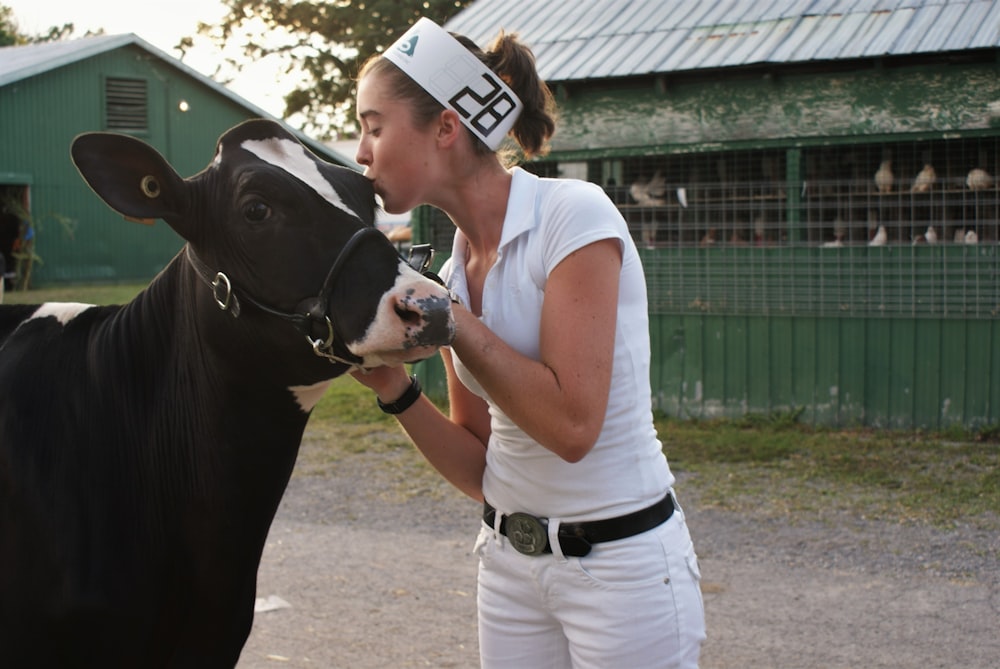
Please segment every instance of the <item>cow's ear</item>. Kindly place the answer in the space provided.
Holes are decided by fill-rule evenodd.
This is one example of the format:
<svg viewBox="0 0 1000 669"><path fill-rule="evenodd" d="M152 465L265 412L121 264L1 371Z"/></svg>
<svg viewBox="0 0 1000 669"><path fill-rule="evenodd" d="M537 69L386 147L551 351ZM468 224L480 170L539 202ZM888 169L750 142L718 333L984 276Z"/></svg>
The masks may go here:
<svg viewBox="0 0 1000 669"><path fill-rule="evenodd" d="M111 133L88 133L77 136L73 141L71 151L73 161L88 185L111 207L129 219L147 222L160 218L171 222L183 213L185 182L156 150L140 140L129 136Z"/></svg>

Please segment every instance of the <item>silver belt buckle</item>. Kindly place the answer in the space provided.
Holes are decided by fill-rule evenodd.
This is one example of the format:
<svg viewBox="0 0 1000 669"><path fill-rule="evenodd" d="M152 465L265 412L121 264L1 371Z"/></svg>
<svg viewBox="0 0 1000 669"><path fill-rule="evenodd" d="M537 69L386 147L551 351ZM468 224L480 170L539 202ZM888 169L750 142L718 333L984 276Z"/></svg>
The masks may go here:
<svg viewBox="0 0 1000 669"><path fill-rule="evenodd" d="M543 520L525 513L518 512L508 516L506 520L506 535L513 547L519 552L526 555L533 556L542 554L547 544L547 529L546 524Z"/></svg>

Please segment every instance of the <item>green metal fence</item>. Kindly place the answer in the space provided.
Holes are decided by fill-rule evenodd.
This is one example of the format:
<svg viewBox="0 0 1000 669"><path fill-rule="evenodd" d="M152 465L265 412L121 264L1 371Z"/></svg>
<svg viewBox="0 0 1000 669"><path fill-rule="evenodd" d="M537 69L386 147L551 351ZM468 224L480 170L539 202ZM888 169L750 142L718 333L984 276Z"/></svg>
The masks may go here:
<svg viewBox="0 0 1000 669"><path fill-rule="evenodd" d="M647 278L651 314L692 313L783 316L943 318L995 319L1000 313L1000 257L997 244L967 244L905 245L878 246L849 246L826 248L813 246L674 248L640 250Z"/></svg>

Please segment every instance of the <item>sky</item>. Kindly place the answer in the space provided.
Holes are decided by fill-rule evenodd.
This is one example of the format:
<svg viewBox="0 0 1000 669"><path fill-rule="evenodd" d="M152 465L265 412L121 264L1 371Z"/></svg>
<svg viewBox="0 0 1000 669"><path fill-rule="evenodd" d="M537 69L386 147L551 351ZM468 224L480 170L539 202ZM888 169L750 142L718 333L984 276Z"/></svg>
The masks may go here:
<svg viewBox="0 0 1000 669"><path fill-rule="evenodd" d="M183 37L196 35L198 22L217 23L226 12L225 6L218 0L0 0L0 4L10 7L20 32L32 35L46 33L50 27L73 22L77 36L101 29L108 35L132 33L172 56L181 56L173 47ZM231 90L269 113L280 117L283 109L282 97L286 90L280 83L280 74L266 63L260 63L246 70L228 85ZM211 77L222 55L202 39L203 45L182 60L186 65L207 76Z"/></svg>
<svg viewBox="0 0 1000 669"><path fill-rule="evenodd" d="M87 31L103 29L109 35L133 33L171 56L181 57L172 47L183 37L196 35L198 22L217 23L226 12L226 7L218 0L0 0L0 4L10 7L20 32L32 35L46 33L50 27L73 23L76 36L83 36ZM291 86L280 82L289 77L267 61L244 68L237 78L226 84L229 89L255 105L280 118L284 109L283 96ZM186 65L211 78L222 55L203 39L204 46L188 52L183 61ZM334 148L346 157L353 157L357 144L356 139L334 143ZM380 222L387 224L398 224L408 220L409 214L391 215L380 213ZM296 126L294 117L289 123Z"/></svg>

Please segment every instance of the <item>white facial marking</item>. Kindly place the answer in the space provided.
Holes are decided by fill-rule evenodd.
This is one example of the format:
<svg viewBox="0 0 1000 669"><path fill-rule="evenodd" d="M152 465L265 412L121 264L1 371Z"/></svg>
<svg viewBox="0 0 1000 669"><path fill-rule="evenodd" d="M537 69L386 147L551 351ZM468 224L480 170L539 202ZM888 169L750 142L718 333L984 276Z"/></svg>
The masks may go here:
<svg viewBox="0 0 1000 669"><path fill-rule="evenodd" d="M375 318L361 338L347 343L348 349L354 354L365 359L361 366L372 367L382 364L396 365L424 358L432 354L439 347L417 344L425 322L404 323L400 320L398 310L401 300L411 303L416 309L422 300L431 299L448 300L448 294L445 288L427 279L411 268L405 262L400 261L399 272L394 286L381 296Z"/></svg>
<svg viewBox="0 0 1000 669"><path fill-rule="evenodd" d="M346 205L332 186L321 174L316 164L308 155L303 147L292 140L271 138L263 140L246 140L241 146L262 160L282 169L309 186L330 203L355 217L361 220L360 216Z"/></svg>
<svg viewBox="0 0 1000 669"><path fill-rule="evenodd" d="M332 382L331 379L307 386L293 386L289 387L290 392L292 393L303 412L307 413L311 411L319 401Z"/></svg>
<svg viewBox="0 0 1000 669"><path fill-rule="evenodd" d="M61 303L52 302L42 304L32 315L28 320L39 318L54 317L63 325L64 325L84 311L94 306L90 304L76 303Z"/></svg>

